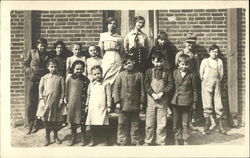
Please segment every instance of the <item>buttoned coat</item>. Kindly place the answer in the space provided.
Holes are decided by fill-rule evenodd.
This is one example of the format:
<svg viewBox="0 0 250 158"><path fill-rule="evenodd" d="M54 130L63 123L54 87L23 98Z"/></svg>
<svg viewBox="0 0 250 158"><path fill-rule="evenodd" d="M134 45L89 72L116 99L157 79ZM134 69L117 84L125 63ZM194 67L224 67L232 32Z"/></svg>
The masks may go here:
<svg viewBox="0 0 250 158"><path fill-rule="evenodd" d="M142 73L133 71L134 72L129 72L125 70L119 73L115 81L113 93L114 102L116 103L120 103L122 108L121 110L125 112L138 112L140 109L140 104L145 104L146 99L144 86L143 79L143 75Z"/></svg>
<svg viewBox="0 0 250 158"><path fill-rule="evenodd" d="M48 58L47 52L43 53L40 56L37 49L32 49L28 54L24 61L24 65L25 71L27 74L27 79L31 81L38 82L40 81L41 77L45 75L48 71L46 67L47 62Z"/></svg>
<svg viewBox="0 0 250 158"><path fill-rule="evenodd" d="M175 92L171 102L173 104L181 106L189 106L193 104L195 101L196 103L198 98L197 83L197 76L193 73L190 70L182 79L181 73L177 68L173 73L174 82L175 86Z"/></svg>

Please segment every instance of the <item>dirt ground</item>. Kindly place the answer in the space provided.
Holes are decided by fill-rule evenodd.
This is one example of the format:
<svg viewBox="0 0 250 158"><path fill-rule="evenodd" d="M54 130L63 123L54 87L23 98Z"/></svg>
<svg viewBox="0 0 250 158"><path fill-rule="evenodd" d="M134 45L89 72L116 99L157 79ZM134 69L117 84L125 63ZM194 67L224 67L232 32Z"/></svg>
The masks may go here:
<svg viewBox="0 0 250 158"><path fill-rule="evenodd" d="M190 132L190 136L189 143L191 145L243 145L245 141L245 127L237 128L226 128L229 135L221 135L214 129L210 135L202 135L202 122L196 124L196 127L200 130L198 131ZM25 131L24 126L19 126L15 128L12 127L11 143L13 147L39 147L43 146L45 139L45 129L40 129L37 133L33 133L30 135L25 135ZM58 144L54 143L50 144L49 147L63 147L67 146L68 142L71 138L69 126L62 128L59 132L59 137L62 141L62 144ZM110 145L112 146L115 145L117 125L117 120L113 119L115 120L110 120L111 125L108 129ZM173 138L171 120L172 119L168 120L167 135L168 135L167 140L167 145L173 145ZM98 131L97 136L96 145L99 146L103 145L102 141L104 136L102 133L103 129L101 127ZM141 134L144 138L144 129L145 123L142 119L141 124ZM80 142L81 138L80 129L78 129L78 143L74 146L80 146ZM53 133L51 133L51 138L53 138Z"/></svg>

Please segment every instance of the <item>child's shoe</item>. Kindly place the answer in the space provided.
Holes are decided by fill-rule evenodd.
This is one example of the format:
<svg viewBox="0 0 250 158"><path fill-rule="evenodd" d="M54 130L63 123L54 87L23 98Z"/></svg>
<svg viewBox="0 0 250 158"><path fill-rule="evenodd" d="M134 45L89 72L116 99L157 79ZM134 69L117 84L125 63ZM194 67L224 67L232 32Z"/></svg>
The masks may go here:
<svg viewBox="0 0 250 158"><path fill-rule="evenodd" d="M175 145L180 145L180 140L179 139L175 139Z"/></svg>
<svg viewBox="0 0 250 158"><path fill-rule="evenodd" d="M33 129L28 128L26 131L26 135L30 135L32 130Z"/></svg>
<svg viewBox="0 0 250 158"><path fill-rule="evenodd" d="M44 145L44 146L48 146L50 143L50 137L48 136L44 137L46 138Z"/></svg>
<svg viewBox="0 0 250 158"><path fill-rule="evenodd" d="M34 128L32 131L32 133L34 133L38 132L39 129L38 128Z"/></svg>
<svg viewBox="0 0 250 158"><path fill-rule="evenodd" d="M204 130L202 134L205 135L210 134L209 128L209 124L210 118L209 117L205 117L205 121Z"/></svg>
<svg viewBox="0 0 250 158"><path fill-rule="evenodd" d="M150 146L150 144L148 143L144 143L143 146Z"/></svg>
<svg viewBox="0 0 250 158"><path fill-rule="evenodd" d="M28 127L26 133L26 135L30 135L31 134L33 129L34 123L32 122Z"/></svg>
<svg viewBox="0 0 250 158"><path fill-rule="evenodd" d="M61 144L63 142L58 138L60 137L54 137L54 142L58 144Z"/></svg>
<svg viewBox="0 0 250 158"><path fill-rule="evenodd" d="M216 123L214 118L211 114L210 119L211 127L210 125L209 130L213 130L216 126Z"/></svg>
<svg viewBox="0 0 250 158"><path fill-rule="evenodd" d="M73 137L69 143L68 146L73 146L76 142L76 134L73 134Z"/></svg>
<svg viewBox="0 0 250 158"><path fill-rule="evenodd" d="M85 135L82 137L81 146L85 146L86 144L86 140Z"/></svg>
<svg viewBox="0 0 250 158"><path fill-rule="evenodd" d="M185 141L184 139L183 144L184 145L189 145L186 139Z"/></svg>
<svg viewBox="0 0 250 158"><path fill-rule="evenodd" d="M189 129L193 131L198 131L198 128L194 127L192 122L190 122L189 125Z"/></svg>
<svg viewBox="0 0 250 158"><path fill-rule="evenodd" d="M106 142L104 142L99 145L104 146L108 146L109 145L108 142L104 141Z"/></svg>
<svg viewBox="0 0 250 158"><path fill-rule="evenodd" d="M137 146L141 146L141 144L139 140L135 145Z"/></svg>
<svg viewBox="0 0 250 158"><path fill-rule="evenodd" d="M49 128L45 128L45 132L46 136L45 137L45 141L44 146L48 146L50 143L50 134L51 130Z"/></svg>
<svg viewBox="0 0 250 158"><path fill-rule="evenodd" d="M228 135L227 131L223 128L222 118L219 118L218 121L219 128L219 132L224 135Z"/></svg>
<svg viewBox="0 0 250 158"><path fill-rule="evenodd" d="M54 142L58 144L61 144L63 142L59 139L58 135L58 131L55 129L53 129L54 135Z"/></svg>
<svg viewBox="0 0 250 158"><path fill-rule="evenodd" d="M88 145L89 146L91 147L95 145L94 142L94 138L92 136Z"/></svg>

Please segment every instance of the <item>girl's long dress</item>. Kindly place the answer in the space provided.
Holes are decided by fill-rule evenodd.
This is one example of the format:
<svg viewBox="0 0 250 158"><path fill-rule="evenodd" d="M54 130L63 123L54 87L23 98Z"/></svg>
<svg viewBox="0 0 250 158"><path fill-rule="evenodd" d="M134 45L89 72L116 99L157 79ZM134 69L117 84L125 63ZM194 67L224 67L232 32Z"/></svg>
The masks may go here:
<svg viewBox="0 0 250 158"><path fill-rule="evenodd" d="M60 114L59 102L62 97L63 99L64 93L64 78L61 76L52 74L48 74L44 76L41 79L39 86L39 94L41 98L43 95L45 102L45 107L44 111L43 116L42 115L44 121L62 121L63 118L62 117Z"/></svg>
<svg viewBox="0 0 250 158"><path fill-rule="evenodd" d="M107 32L105 33L100 34L100 40L99 44L102 50L104 50L105 53L103 57L102 64L103 72L104 82L108 83L112 86L113 85L116 78L121 69L122 65L122 60L121 55L122 57L121 51L122 53L123 43L122 38L120 35L116 34L111 35Z"/></svg>
<svg viewBox="0 0 250 158"><path fill-rule="evenodd" d="M85 101L86 101L88 84L89 84L89 80L84 76L82 74L82 77L74 78L75 75L71 75L71 76L67 78L66 85L66 97L68 100L68 112L67 121L70 123L80 124L84 123L84 117L86 117L84 113Z"/></svg>
<svg viewBox="0 0 250 158"><path fill-rule="evenodd" d="M88 89L88 97L87 101L88 107L88 113L86 123L86 125L109 125L109 122L107 114L107 110L106 110L109 105L110 108L111 104L111 96L110 85L108 84L106 85L101 82L99 82L95 81L91 83Z"/></svg>

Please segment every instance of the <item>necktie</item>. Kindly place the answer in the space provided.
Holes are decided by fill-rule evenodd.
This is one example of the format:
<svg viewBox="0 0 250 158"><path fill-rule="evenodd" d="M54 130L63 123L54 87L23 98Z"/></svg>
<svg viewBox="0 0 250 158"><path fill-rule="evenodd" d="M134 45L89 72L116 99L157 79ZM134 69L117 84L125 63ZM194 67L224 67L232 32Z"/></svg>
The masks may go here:
<svg viewBox="0 0 250 158"><path fill-rule="evenodd" d="M139 47L139 40L138 36L139 34L137 32L134 40L135 44L135 47Z"/></svg>

